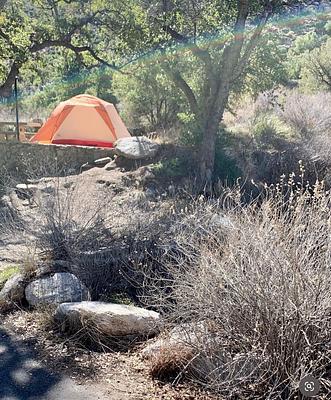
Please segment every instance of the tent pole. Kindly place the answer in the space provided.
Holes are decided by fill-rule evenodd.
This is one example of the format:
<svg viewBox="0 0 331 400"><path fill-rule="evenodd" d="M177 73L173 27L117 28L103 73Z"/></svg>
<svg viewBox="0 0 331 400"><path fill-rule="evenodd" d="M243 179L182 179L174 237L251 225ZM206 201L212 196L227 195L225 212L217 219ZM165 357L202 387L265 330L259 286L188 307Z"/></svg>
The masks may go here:
<svg viewBox="0 0 331 400"><path fill-rule="evenodd" d="M16 110L16 130L17 140L20 141L19 123L19 119L18 104L18 76L15 76L14 91L15 96Z"/></svg>

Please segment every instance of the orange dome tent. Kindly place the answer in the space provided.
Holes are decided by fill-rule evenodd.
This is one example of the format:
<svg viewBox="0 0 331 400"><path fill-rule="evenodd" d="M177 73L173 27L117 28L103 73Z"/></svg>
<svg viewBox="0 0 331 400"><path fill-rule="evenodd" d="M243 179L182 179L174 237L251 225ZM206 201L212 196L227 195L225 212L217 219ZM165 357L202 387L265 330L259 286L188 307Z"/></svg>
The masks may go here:
<svg viewBox="0 0 331 400"><path fill-rule="evenodd" d="M113 147L114 142L119 138L131 136L118 113L114 105L93 96L82 94L60 103L54 110L49 118L36 134L32 137L31 141L46 144L59 144L89 146L106 147Z"/></svg>

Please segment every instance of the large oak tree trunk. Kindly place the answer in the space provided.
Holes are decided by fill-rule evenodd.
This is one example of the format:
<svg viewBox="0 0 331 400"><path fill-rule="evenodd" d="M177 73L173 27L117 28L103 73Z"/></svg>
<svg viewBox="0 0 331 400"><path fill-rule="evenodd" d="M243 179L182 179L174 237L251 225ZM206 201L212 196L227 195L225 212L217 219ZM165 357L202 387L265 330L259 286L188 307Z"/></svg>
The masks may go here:
<svg viewBox="0 0 331 400"><path fill-rule="evenodd" d="M204 125L203 138L200 150L200 162L199 171L200 175L199 177L201 181L207 183L211 181L212 176L214 168L215 156L215 149L217 134L219 123L218 118L216 121L215 115L211 115L211 113L205 116L206 120Z"/></svg>
<svg viewBox="0 0 331 400"><path fill-rule="evenodd" d="M215 105L206 110L204 118L205 123L204 124L202 142L200 156L200 175L199 177L202 183L210 184L214 170L216 141L220 123L222 119L228 100L230 90L230 86L229 82L221 82L219 91L215 94L215 98L210 103Z"/></svg>

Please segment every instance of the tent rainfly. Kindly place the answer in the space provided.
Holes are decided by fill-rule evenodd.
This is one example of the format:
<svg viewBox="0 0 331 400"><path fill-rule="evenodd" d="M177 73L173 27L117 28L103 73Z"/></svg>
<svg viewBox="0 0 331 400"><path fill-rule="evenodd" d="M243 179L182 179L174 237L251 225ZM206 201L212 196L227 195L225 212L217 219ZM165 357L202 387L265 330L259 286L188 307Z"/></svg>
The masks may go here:
<svg viewBox="0 0 331 400"><path fill-rule="evenodd" d="M36 134L32 137L31 141L44 144L58 144L103 147L113 147L114 142L120 138L131 136L118 113L114 105L93 96L82 94L60 103L51 114L49 118Z"/></svg>

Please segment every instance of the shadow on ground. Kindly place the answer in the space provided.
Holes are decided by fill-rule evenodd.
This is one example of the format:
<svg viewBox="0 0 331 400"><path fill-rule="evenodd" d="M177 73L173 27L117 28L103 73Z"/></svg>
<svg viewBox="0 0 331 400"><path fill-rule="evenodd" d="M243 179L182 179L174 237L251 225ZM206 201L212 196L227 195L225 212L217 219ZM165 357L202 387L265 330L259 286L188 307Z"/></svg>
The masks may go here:
<svg viewBox="0 0 331 400"><path fill-rule="evenodd" d="M35 359L29 350L18 341L14 341L6 331L0 328L0 399L21 400L37 398L43 398L50 389L59 382L59 378L48 371Z"/></svg>
<svg viewBox="0 0 331 400"><path fill-rule="evenodd" d="M30 347L31 343L22 342L2 327L0 327L0 400L101 400L109 399L101 384L80 385L65 375L53 372L50 365L41 363ZM114 400L119 398L115 397Z"/></svg>

